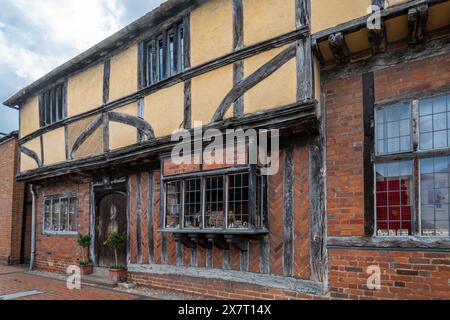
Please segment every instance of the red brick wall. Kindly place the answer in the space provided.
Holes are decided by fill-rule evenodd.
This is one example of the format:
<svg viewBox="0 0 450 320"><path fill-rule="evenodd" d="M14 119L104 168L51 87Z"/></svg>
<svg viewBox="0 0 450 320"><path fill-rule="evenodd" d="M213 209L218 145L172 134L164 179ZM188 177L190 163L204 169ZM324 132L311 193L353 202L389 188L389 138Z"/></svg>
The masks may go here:
<svg viewBox="0 0 450 320"><path fill-rule="evenodd" d="M77 183L63 182L44 187L38 188L36 199L36 217L37 221L36 228L36 267L42 270L60 273L66 273L66 270L69 265L76 265L77 261L83 258L83 250L77 243L77 235L45 235L43 232L43 200L44 196L59 195L69 193L76 193L78 196L78 232L82 234L89 234L89 220L90 184L86 182Z"/></svg>
<svg viewBox="0 0 450 320"><path fill-rule="evenodd" d="M326 96L327 120L327 187L328 197L327 204L328 232L329 236L359 236L364 235L364 197L363 188L364 184L363 161L363 150L362 87L362 79L360 75L340 80L331 80L323 86Z"/></svg>
<svg viewBox="0 0 450 320"><path fill-rule="evenodd" d="M24 198L24 184L16 182L15 177L17 170L18 149L17 140L13 137L0 144L0 154L2 155L0 159L0 263L19 263L21 255L22 231L23 208Z"/></svg>
<svg viewBox="0 0 450 320"><path fill-rule="evenodd" d="M287 300L300 299L304 300L319 299L328 299L324 296L315 296L287 290L274 289L262 286L246 284L237 282L187 277L182 275L176 276L166 276L154 274L140 273L133 273L128 277L134 282L144 286L162 290L169 290L189 294L203 295L212 298L240 300L254 300L258 299L267 300Z"/></svg>
<svg viewBox="0 0 450 320"><path fill-rule="evenodd" d="M419 99L425 90L445 93L446 91L450 90L450 55L439 56L386 69L375 72L375 76L376 100L392 99L398 96L408 96Z"/></svg>
<svg viewBox="0 0 450 320"><path fill-rule="evenodd" d="M345 250L329 249L330 284L331 297L342 299L450 299L450 253L427 252L419 251L405 252L381 250ZM324 84L326 98L328 129L327 146L328 236L364 236L363 159L363 130L362 75L355 75L344 79L333 79ZM411 100L421 98L426 91L433 93L446 93L450 88L450 55L444 55L380 70L374 72L376 98L376 102L406 98ZM367 286L367 267L372 265L381 267L381 290L370 290Z"/></svg>
<svg viewBox="0 0 450 320"><path fill-rule="evenodd" d="M450 299L450 253L414 252L348 250L330 250L330 289L332 298L349 299ZM381 268L381 290L370 290L367 286L367 268L373 265Z"/></svg>

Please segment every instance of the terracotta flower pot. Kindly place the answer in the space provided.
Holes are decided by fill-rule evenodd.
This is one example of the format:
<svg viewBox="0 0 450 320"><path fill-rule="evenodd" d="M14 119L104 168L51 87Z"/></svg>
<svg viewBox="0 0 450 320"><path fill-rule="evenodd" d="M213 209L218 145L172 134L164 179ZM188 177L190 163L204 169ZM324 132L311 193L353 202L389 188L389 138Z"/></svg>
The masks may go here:
<svg viewBox="0 0 450 320"><path fill-rule="evenodd" d="M82 275L89 275L93 273L93 266L91 263L90 265L86 265L80 266L81 274Z"/></svg>
<svg viewBox="0 0 450 320"><path fill-rule="evenodd" d="M109 269L109 274L111 279L116 283L122 282L126 282L128 273L128 271L124 269Z"/></svg>

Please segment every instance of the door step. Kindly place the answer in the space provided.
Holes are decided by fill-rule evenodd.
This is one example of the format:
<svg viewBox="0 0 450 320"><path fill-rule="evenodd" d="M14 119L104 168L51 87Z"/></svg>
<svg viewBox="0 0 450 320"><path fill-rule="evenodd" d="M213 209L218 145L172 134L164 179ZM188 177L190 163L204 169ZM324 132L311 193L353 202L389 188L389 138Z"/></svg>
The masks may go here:
<svg viewBox="0 0 450 320"><path fill-rule="evenodd" d="M83 284L101 286L110 287L112 288L117 286L117 285L109 276L109 270L105 268L94 268L94 273L89 275L86 275L82 276L81 280Z"/></svg>

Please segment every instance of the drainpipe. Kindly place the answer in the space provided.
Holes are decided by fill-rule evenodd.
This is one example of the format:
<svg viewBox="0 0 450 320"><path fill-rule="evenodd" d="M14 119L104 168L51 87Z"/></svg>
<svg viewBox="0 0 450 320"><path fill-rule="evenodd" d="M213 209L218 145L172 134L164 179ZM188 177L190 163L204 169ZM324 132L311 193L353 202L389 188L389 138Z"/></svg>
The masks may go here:
<svg viewBox="0 0 450 320"><path fill-rule="evenodd" d="M30 189L32 197L32 218L31 239L31 253L29 270L32 271L34 267L34 263L36 250L36 195L34 186L31 183L30 188Z"/></svg>

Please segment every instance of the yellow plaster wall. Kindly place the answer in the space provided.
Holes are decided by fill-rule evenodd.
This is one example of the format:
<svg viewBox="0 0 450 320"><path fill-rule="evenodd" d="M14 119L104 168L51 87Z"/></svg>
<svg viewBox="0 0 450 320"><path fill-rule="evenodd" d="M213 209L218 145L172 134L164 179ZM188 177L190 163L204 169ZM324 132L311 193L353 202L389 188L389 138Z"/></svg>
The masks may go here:
<svg viewBox="0 0 450 320"><path fill-rule="evenodd" d="M101 125L80 147L74 154L74 158L93 156L103 153L103 126ZM68 125L68 136L69 152L80 135L98 116L95 116L89 117L72 123Z"/></svg>
<svg viewBox="0 0 450 320"><path fill-rule="evenodd" d="M40 128L39 117L39 100L38 96L34 96L27 100L20 108L20 137L24 137L36 131Z"/></svg>
<svg viewBox="0 0 450 320"><path fill-rule="evenodd" d="M38 165L35 160L23 153L21 153L20 160L20 172L24 172L38 168ZM23 146L33 151L37 154L40 159L41 157L41 150L40 137L39 137L25 143Z"/></svg>
<svg viewBox="0 0 450 320"><path fill-rule="evenodd" d="M109 125L109 129L110 137L109 136L110 149L112 150L132 145L137 143L137 129L133 127L128 125L110 121ZM137 116L137 103L133 103L128 105L114 110L114 112L127 114Z"/></svg>
<svg viewBox="0 0 450 320"><path fill-rule="evenodd" d="M190 20L191 48L191 65L195 66L214 59L231 52L233 47L233 18L232 0L210 0L196 9L191 13Z"/></svg>
<svg viewBox="0 0 450 320"><path fill-rule="evenodd" d="M144 115L144 119L152 125L156 137L171 135L174 131L183 127L184 115L184 83L180 83L168 88L157 91L157 92L146 97L144 101L145 108Z"/></svg>
<svg viewBox="0 0 450 320"><path fill-rule="evenodd" d="M246 46L261 42L291 31L296 30L295 0L243 0L244 16L244 43Z"/></svg>
<svg viewBox="0 0 450 320"><path fill-rule="evenodd" d="M406 15L402 15L388 20L385 22L386 28L386 34L387 40L390 44L391 43L406 39L408 36L408 19Z"/></svg>
<svg viewBox="0 0 450 320"><path fill-rule="evenodd" d="M205 125L211 122L213 116L220 104L233 87L233 66L232 64L199 76L192 79L192 125L196 121L201 121Z"/></svg>
<svg viewBox="0 0 450 320"><path fill-rule="evenodd" d="M251 89L244 95L244 105L246 114L291 104L296 102L297 98L297 90L296 86L297 82L296 67L296 62L294 57L274 73ZM244 62L244 76L247 77L284 50L287 47L282 47L265 52L247 59Z"/></svg>
<svg viewBox="0 0 450 320"><path fill-rule="evenodd" d="M66 161L65 146L65 135L64 128L62 127L49 132L43 135L44 157L44 165L50 165Z"/></svg>
<svg viewBox="0 0 450 320"><path fill-rule="evenodd" d="M135 45L111 58L110 88L110 92L109 95L110 101L113 101L137 91L137 62L138 55L137 50L137 45Z"/></svg>
<svg viewBox="0 0 450 320"><path fill-rule="evenodd" d="M435 5L432 7L430 9L429 17L427 26L429 30L435 30L449 25L450 23L450 2L448 1L443 3Z"/></svg>
<svg viewBox="0 0 450 320"><path fill-rule="evenodd" d="M315 33L338 25L367 15L367 10L371 4L371 0L311 0L311 32Z"/></svg>
<svg viewBox="0 0 450 320"><path fill-rule="evenodd" d="M405 3L409 1L412 1L410 0L388 0L390 1L385 1L385 6L388 7L392 7L400 4Z"/></svg>
<svg viewBox="0 0 450 320"><path fill-rule="evenodd" d="M69 78L68 85L68 115L69 117L77 115L103 105L103 74L104 64L101 63Z"/></svg>

